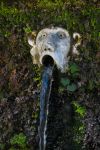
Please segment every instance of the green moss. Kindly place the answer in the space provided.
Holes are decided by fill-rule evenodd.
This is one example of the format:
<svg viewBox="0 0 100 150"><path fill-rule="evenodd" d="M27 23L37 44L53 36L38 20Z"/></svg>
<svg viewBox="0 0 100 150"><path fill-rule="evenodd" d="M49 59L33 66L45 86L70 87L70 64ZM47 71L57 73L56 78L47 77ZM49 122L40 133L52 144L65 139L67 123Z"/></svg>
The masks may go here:
<svg viewBox="0 0 100 150"><path fill-rule="evenodd" d="M74 145L76 150L79 150L83 147L81 147L84 136L85 130L85 126L82 121L85 115L86 115L86 111L85 107L82 106L77 103L79 102L74 101L72 102L74 107L75 113L75 119L73 129L74 135L73 133L74 137L73 135Z"/></svg>
<svg viewBox="0 0 100 150"><path fill-rule="evenodd" d="M26 136L22 133L21 133L14 135L10 140L11 145L15 146L14 145L20 146L18 147L24 150L28 149L27 148L26 140ZM12 146L11 150L13 148Z"/></svg>
<svg viewBox="0 0 100 150"><path fill-rule="evenodd" d="M64 3L60 0L54 0L56 1L48 0L41 0L43 1L39 0L38 1L38 7L41 8L51 9L60 8L62 7Z"/></svg>
<svg viewBox="0 0 100 150"><path fill-rule="evenodd" d="M0 150L4 150L5 148L5 144L1 143L0 144Z"/></svg>

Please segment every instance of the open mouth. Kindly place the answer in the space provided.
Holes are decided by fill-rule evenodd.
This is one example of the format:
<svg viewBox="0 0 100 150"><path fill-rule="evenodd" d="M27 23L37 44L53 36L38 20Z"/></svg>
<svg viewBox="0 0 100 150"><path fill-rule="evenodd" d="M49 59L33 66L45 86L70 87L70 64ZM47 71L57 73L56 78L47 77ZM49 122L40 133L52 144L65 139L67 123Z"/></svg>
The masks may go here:
<svg viewBox="0 0 100 150"><path fill-rule="evenodd" d="M44 55L42 59L42 64L47 67L48 66L53 66L54 65L54 61L52 57L49 55Z"/></svg>

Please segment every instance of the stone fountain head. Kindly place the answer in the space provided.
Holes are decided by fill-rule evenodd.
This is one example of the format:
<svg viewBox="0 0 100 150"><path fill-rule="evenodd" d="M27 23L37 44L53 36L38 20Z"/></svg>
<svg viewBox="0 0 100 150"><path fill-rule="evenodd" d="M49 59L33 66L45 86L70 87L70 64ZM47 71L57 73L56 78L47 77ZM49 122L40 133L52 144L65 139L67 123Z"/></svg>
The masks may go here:
<svg viewBox="0 0 100 150"><path fill-rule="evenodd" d="M62 28L56 27L52 27L54 28L46 28L41 30L37 35L36 37L35 32L33 32L29 35L28 40L28 42L32 47L30 52L32 56L33 62L33 64L41 65L45 65L45 66L49 64L56 64L57 68L61 70L61 72L65 72L67 68L68 64L68 55L71 49L74 53L78 54L77 47L78 46L80 45L81 41L80 35L78 33L74 33L73 36L71 39L71 37L68 31ZM72 39L76 39L77 37L77 43L75 44L73 44Z"/></svg>

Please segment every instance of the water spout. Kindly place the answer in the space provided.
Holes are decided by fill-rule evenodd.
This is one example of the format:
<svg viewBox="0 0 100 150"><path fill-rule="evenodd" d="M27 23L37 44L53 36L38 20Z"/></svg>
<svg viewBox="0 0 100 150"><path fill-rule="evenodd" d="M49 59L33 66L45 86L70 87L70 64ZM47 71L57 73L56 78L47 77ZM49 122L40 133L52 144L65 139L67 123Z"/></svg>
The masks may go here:
<svg viewBox="0 0 100 150"><path fill-rule="evenodd" d="M52 29L47 28L42 30L38 33L35 42L33 37L33 40L31 35L28 39L29 44L33 47L32 48L30 52L32 56L33 62L33 64L37 64L39 66L43 65L44 67L44 69L42 77L42 82L40 96L40 117L39 136L40 140L39 145L39 150L45 150L46 148L46 139L47 121L49 101L51 89L53 78L53 73L54 65L56 65L58 69L60 69L61 72L66 72L66 71L68 64L68 56L71 46L75 52L76 50L76 49L79 44L71 45L71 41L72 41L71 37L68 31L62 28L50 28ZM78 33L73 36L74 39L76 36L77 35L79 37ZM75 51L74 49L75 47Z"/></svg>

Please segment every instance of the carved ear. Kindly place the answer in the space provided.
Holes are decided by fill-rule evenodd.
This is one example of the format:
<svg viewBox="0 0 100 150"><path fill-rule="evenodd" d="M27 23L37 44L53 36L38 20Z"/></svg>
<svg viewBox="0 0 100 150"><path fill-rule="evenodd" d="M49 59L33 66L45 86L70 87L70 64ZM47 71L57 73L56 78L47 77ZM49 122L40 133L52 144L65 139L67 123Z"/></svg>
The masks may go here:
<svg viewBox="0 0 100 150"><path fill-rule="evenodd" d="M38 51L35 44L34 46L33 44L32 50L31 48L30 52L32 56L33 64L40 64L39 61L39 55Z"/></svg>
<svg viewBox="0 0 100 150"><path fill-rule="evenodd" d="M81 46L81 39L82 41L80 34L78 33L73 33L73 38L75 42L75 44L73 46L73 53L78 55L79 53L77 50L77 48L80 44Z"/></svg>
<svg viewBox="0 0 100 150"><path fill-rule="evenodd" d="M28 43L32 46L36 45L35 44L36 32L35 31L28 34Z"/></svg>

